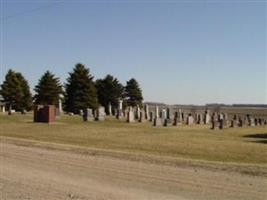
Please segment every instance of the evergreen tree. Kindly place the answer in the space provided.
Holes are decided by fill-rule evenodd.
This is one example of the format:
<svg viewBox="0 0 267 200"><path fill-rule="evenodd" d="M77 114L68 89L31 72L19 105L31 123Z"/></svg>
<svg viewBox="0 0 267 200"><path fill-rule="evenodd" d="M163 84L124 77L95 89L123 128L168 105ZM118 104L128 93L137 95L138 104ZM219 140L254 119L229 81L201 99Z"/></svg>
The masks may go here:
<svg viewBox="0 0 267 200"><path fill-rule="evenodd" d="M23 89L20 81L18 77L17 76L16 72L12 71L14 70L9 70L6 75L5 78L5 80L1 86L1 94L4 100L5 101L9 111L9 114L11 114L11 109L17 109L19 108L23 98Z"/></svg>
<svg viewBox="0 0 267 200"><path fill-rule="evenodd" d="M25 79L21 73L16 73L18 79L21 85L23 93L22 102L21 100L19 107L21 108L18 110L24 110L24 109L29 111L31 109L32 105L32 95L30 91L30 88L26 79Z"/></svg>
<svg viewBox="0 0 267 200"><path fill-rule="evenodd" d="M61 84L60 83L59 78L56 78L54 74L53 75L50 71L46 71L39 80L38 85L35 86L35 90L36 94L34 97L35 101L35 104L48 105L57 105L61 94L63 93Z"/></svg>
<svg viewBox="0 0 267 200"><path fill-rule="evenodd" d="M126 85L125 90L126 101L128 106L135 106L140 105L138 106L142 107L143 96L142 95L142 91L137 81L133 78L128 81L127 81Z"/></svg>
<svg viewBox="0 0 267 200"><path fill-rule="evenodd" d="M94 83L93 80L94 77L91 75L89 69L85 68L86 67L82 64L79 63L74 67L73 72L69 73L69 78L67 79L67 83L65 86L66 91L65 104L65 110L69 112L78 113L79 113L79 110L83 109L90 108L94 109L98 107L97 95L97 91Z"/></svg>
<svg viewBox="0 0 267 200"><path fill-rule="evenodd" d="M109 112L108 107L109 103L114 107L118 107L118 99L123 99L124 88L122 84L120 84L118 80L112 76L111 75L107 75L104 79L99 79L96 81L96 85L98 97L98 100L101 105L105 107L106 113L108 113Z"/></svg>

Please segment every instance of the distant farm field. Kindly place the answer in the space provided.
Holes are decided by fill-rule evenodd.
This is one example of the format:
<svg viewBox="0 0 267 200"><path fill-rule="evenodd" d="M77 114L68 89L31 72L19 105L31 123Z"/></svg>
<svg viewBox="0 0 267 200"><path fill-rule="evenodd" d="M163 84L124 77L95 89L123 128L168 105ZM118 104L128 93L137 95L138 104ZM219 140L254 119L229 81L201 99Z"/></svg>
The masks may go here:
<svg viewBox="0 0 267 200"><path fill-rule="evenodd" d="M209 130L210 126L202 125L171 127L152 127L151 123L139 123L129 124L124 121L119 121L110 117L104 122L83 122L80 116L62 116L56 123L50 124L32 123L32 114L23 115L15 114L11 116L5 115L0 115L0 137L11 137L41 141L55 143L70 144L90 148L102 149L107 150L150 155L167 156L175 158L196 159L200 160L260 164L267 163L267 126L255 127L231 128L226 128L223 130Z"/></svg>

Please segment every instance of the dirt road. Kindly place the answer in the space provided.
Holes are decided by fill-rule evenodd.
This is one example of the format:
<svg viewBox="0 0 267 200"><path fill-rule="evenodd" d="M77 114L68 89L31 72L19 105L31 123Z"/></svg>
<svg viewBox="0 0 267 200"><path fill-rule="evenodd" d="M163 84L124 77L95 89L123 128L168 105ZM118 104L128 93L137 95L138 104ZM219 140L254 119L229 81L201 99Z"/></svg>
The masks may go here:
<svg viewBox="0 0 267 200"><path fill-rule="evenodd" d="M131 200L154 199L168 200L175 199L238 199L243 200L250 199L267 199L267 179L265 175L254 175L243 173L233 170L225 170L207 167L204 163L198 165L183 165L181 160L181 165L171 165L147 161L137 161L110 156L98 155L94 155L94 153L83 153L72 150L62 150L60 148L48 148L40 144L31 145L21 142L17 143L6 140L0 140L1 149L0 154L0 199L4 200L21 199L43 199L48 200L89 199L98 200L115 199Z"/></svg>

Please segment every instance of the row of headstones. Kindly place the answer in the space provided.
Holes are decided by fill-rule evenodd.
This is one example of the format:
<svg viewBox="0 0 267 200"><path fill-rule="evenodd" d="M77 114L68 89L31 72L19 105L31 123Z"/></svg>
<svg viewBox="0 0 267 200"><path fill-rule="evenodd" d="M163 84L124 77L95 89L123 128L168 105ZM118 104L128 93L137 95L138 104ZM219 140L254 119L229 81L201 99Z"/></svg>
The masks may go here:
<svg viewBox="0 0 267 200"><path fill-rule="evenodd" d="M88 109L80 110L80 114L82 117L84 122L85 121L104 121L105 119L106 114L105 112L105 108L103 107L98 107L100 108L93 110L95 109L86 108Z"/></svg>
<svg viewBox="0 0 267 200"><path fill-rule="evenodd" d="M170 117L166 117L164 109L159 116L154 116L153 121L153 125L156 126L162 126L160 125L166 126L171 125L176 126L180 125L184 123L188 125L199 124L209 124L210 122L210 116L208 113L202 114L197 114L194 116L193 114L189 113L185 113L180 111L178 112L174 112L174 116Z"/></svg>
<svg viewBox="0 0 267 200"><path fill-rule="evenodd" d="M135 121L142 122L148 121L153 122L153 126L158 126L162 125L167 126L170 124L172 124L176 126L184 122L189 125L194 124L194 120L198 124L206 124L210 123L210 116L207 110L204 115L202 114L198 114L193 117L193 115L189 113L185 113L180 110L177 112L173 113L170 108L162 109L160 113L159 111L159 107L157 105L154 112L150 111L149 106L149 105L145 104L144 109L140 109L138 105L134 108L129 106L127 111L123 110L122 106L122 102L123 101L119 100L118 108L116 110L116 118L119 119L124 119L124 117L127 117L127 122L130 123L137 122ZM109 113L112 113L112 108L110 104L109 105Z"/></svg>
<svg viewBox="0 0 267 200"><path fill-rule="evenodd" d="M239 117L236 115L235 114L230 122L230 127L232 128L236 127L251 126L258 126L267 125L267 120L262 118L253 118L249 115L247 115L244 117L243 118L239 116ZM211 118L211 125L212 123L211 129L222 129L225 127L229 126L228 121L228 120L223 117L223 114L218 114L214 113Z"/></svg>
<svg viewBox="0 0 267 200"><path fill-rule="evenodd" d="M174 112L174 115L170 114L168 114L170 112L168 108L167 110L167 115L165 115L165 109L164 109L159 113L162 113L158 116L154 116L153 125L156 126L162 126L160 125L166 126L171 125L176 126L180 125L184 123L187 125L200 124L209 124L211 119L211 118L208 111L207 110L204 114L200 113L190 114L192 113L188 113L182 112L180 109L178 112Z"/></svg>
<svg viewBox="0 0 267 200"><path fill-rule="evenodd" d="M147 121L153 122L153 126L166 126L170 125L177 126L183 124L181 123L186 123L187 125L191 125L195 123L198 124L209 124L211 121L211 129L218 129L216 128L222 129L228 125L228 115L225 113L214 113L210 116L209 112L207 109L204 114L200 113L196 113L193 115L189 113L185 113L180 110L177 112L172 113L170 108L162 109L160 113L157 105L155 108L155 112L149 111L148 105L145 105L144 110L141 110L138 106L134 109L131 107L128 108L128 112L122 110L122 104L117 110L116 117L119 119L124 119L124 116L127 116L127 123L132 123L136 121L141 122L141 123ZM257 118L253 118L249 115L242 119L241 117L237 117L237 115L234 115L232 120L230 121L231 123L230 127L254 126L261 125L267 125L267 119ZM104 121L106 115L104 107L100 107L96 110L90 109L81 110L80 113L83 117L83 121L93 121L95 120L100 121Z"/></svg>
<svg viewBox="0 0 267 200"><path fill-rule="evenodd" d="M170 125L177 126L183 124L181 123L186 123L187 125L198 124L211 124L211 129L215 129L217 128L222 129L229 125L228 117L227 113L214 113L210 115L207 109L204 114L202 113L196 113L193 115L190 113L185 113L180 110L178 112L174 112L174 116L171 112L169 108L162 109L160 113L158 107L155 108L155 112L149 112L148 106L145 106L145 110L141 110L138 106L135 110L131 107L130 107L127 113L127 122L130 123L138 121L139 122L143 122L148 121L153 122L153 126L166 126ZM237 127L250 126L267 125L267 120L260 118L252 118L249 114L243 119L234 115L233 119L230 121L231 123L230 127Z"/></svg>
<svg viewBox="0 0 267 200"><path fill-rule="evenodd" d="M155 126L165 126L172 125L176 126L185 123L189 125L191 125L195 123L200 124L209 124L211 119L209 113L206 111L204 115L202 114L197 114L194 116L191 114L185 113L180 110L177 112L172 113L170 108L164 109L162 109L159 113L159 109L156 105L154 112L150 111L149 110L148 106L146 105L144 110L142 110L138 107L135 107L135 109L131 107L128 108L127 117L127 122L130 123L137 122L135 121L142 122L148 121L153 122L154 127Z"/></svg>

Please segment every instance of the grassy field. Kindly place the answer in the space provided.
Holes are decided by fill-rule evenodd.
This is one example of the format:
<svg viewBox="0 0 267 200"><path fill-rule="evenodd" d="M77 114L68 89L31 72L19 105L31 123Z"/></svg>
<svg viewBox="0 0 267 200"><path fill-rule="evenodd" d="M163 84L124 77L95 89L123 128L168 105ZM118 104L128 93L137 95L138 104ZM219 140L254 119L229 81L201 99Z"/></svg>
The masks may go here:
<svg viewBox="0 0 267 200"><path fill-rule="evenodd" d="M201 125L174 127L154 127L149 123L139 124L141 123L130 124L110 118L103 122L82 122L81 117L77 116L63 116L55 123L51 124L33 123L31 114L23 115L15 114L11 116L5 115L0 115L0 136L4 136L50 142L77 145L85 147L138 153L168 156L179 158L199 159L201 160L216 161L260 164L267 163L267 126L257 127L231 128L227 128L223 130L210 130L209 126Z"/></svg>

